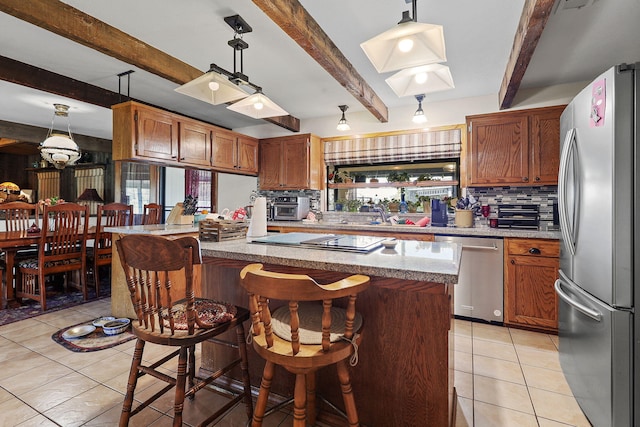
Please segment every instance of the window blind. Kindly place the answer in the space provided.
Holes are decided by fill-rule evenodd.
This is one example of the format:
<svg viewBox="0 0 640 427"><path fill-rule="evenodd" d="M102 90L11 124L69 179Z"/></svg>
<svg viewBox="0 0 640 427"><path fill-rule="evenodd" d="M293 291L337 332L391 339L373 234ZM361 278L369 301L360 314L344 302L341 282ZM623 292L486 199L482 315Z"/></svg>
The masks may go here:
<svg viewBox="0 0 640 427"><path fill-rule="evenodd" d="M459 157L461 149L461 129L452 129L450 130L428 131L404 134L354 138L353 139L327 140L324 144L324 150L325 164L330 165L364 164L431 160L438 159Z"/></svg>

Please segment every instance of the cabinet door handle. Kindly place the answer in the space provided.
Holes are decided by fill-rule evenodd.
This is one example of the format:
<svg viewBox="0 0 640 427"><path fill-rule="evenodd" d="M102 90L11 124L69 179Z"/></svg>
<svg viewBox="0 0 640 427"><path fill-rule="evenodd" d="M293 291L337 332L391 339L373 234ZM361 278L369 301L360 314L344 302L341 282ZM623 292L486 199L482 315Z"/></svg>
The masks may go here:
<svg viewBox="0 0 640 427"><path fill-rule="evenodd" d="M525 182L528 182L529 178L528 180L528 177L524 177L521 179Z"/></svg>
<svg viewBox="0 0 640 427"><path fill-rule="evenodd" d="M535 181L540 181L541 180L540 177L536 176L535 179Z"/></svg>
<svg viewBox="0 0 640 427"><path fill-rule="evenodd" d="M528 252L531 254L537 255L541 254L541 251L537 248L534 247L530 248Z"/></svg>
<svg viewBox="0 0 640 427"><path fill-rule="evenodd" d="M182 157L178 160L182 161L185 160L185 157Z"/></svg>
<svg viewBox="0 0 640 427"><path fill-rule="evenodd" d="M515 261L512 259L511 258L510 263L513 265L515 265Z"/></svg>
<svg viewBox="0 0 640 427"><path fill-rule="evenodd" d="M171 156L172 159L176 159L178 157L176 156Z"/></svg>

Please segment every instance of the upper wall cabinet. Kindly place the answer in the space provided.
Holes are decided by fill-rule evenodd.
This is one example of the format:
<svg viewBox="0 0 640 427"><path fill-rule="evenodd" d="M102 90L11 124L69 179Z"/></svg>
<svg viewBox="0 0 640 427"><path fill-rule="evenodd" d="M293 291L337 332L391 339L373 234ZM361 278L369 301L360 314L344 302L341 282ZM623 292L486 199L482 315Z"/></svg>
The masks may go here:
<svg viewBox="0 0 640 427"><path fill-rule="evenodd" d="M219 130L212 133L212 163L215 169L217 170L250 175L256 175L258 172L258 140L244 135L241 135L228 131Z"/></svg>
<svg viewBox="0 0 640 427"><path fill-rule="evenodd" d="M309 134L279 137L260 140L260 171L259 176L260 190L297 190L308 189L319 190L323 189L325 169L324 165L322 143L319 137Z"/></svg>
<svg viewBox="0 0 640 427"><path fill-rule="evenodd" d="M565 106L559 106L490 114L467 116L468 141L466 165L467 186L530 186L557 185L557 177L559 164L560 136L560 116Z"/></svg>
<svg viewBox="0 0 640 427"><path fill-rule="evenodd" d="M113 159L142 161L166 166L185 167L250 175L258 175L258 140L203 122L185 117L132 101L113 105Z"/></svg>

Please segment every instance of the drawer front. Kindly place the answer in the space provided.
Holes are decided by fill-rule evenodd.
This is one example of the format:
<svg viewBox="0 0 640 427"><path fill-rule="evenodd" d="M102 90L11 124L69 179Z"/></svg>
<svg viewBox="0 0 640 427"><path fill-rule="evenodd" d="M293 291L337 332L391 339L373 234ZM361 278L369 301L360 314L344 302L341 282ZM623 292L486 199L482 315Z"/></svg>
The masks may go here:
<svg viewBox="0 0 640 427"><path fill-rule="evenodd" d="M552 240L532 239L505 239L507 248L507 253L510 255L553 257L559 257L559 241Z"/></svg>

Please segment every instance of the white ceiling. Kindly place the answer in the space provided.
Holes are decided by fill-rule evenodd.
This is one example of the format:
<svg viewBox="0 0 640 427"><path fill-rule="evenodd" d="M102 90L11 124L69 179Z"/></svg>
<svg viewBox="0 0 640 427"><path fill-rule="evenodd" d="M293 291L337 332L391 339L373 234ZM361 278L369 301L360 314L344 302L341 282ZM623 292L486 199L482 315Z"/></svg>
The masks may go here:
<svg viewBox="0 0 640 427"><path fill-rule="evenodd" d="M203 71L214 63L233 72L233 51L227 44L234 33L222 18L239 13L254 30L243 37L250 47L244 53L244 73L270 97L292 115L301 119L339 116L338 104L348 104L350 112L367 110L249 0L121 0L99 1L64 0L69 4ZM551 15L523 81L521 89L590 80L612 65L640 60L640 0L588 0L589 5L581 9L559 10ZM130 93L131 97L174 111L230 128L241 128L265 123L230 111L223 106L214 106L174 92L175 84L0 12L0 54L13 59L97 86L118 92L118 73L132 69ZM501 83L525 0L417 0L418 21L443 25L449 65L456 89L427 95L426 102L432 102L497 94ZM383 80L393 73L378 74L359 47L360 43L394 26L411 6L402 0L299 0L302 4L390 109L416 105L414 97L398 98ZM74 133L111 138L111 110L0 81L0 120L49 127L53 113L52 104L60 102L71 105L70 119ZM126 94L127 86L124 77L121 90ZM570 0L557 0L566 5Z"/></svg>

